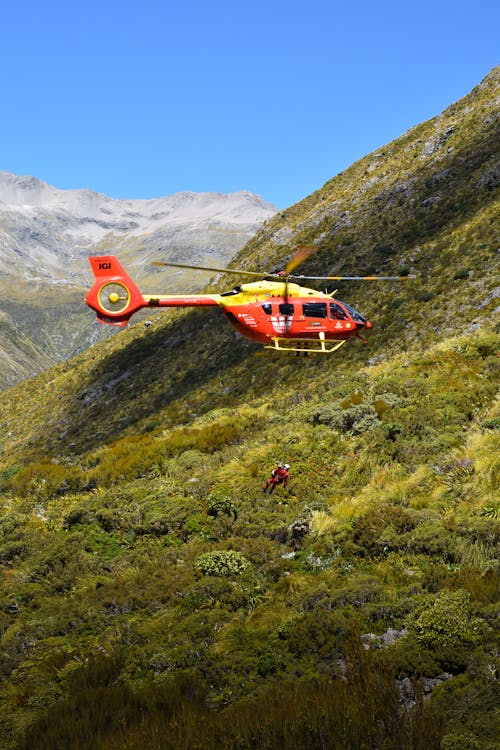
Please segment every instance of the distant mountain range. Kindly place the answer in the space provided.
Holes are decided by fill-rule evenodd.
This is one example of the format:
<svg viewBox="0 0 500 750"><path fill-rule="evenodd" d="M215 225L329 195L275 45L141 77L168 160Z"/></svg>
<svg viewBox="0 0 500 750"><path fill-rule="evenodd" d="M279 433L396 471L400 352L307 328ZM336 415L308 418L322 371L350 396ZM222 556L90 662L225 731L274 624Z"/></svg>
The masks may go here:
<svg viewBox="0 0 500 750"><path fill-rule="evenodd" d="M91 279L87 259L92 254L116 252L140 281L148 281L148 262L153 259L216 263L227 262L278 209L247 190L229 194L184 192L152 200L117 200L89 190L60 190L34 177L23 177L0 171L0 311L3 315L0 321L0 388L14 383L82 350L109 333L91 324L82 297ZM187 291L203 284L207 275L175 274L175 282ZM155 283L168 290L173 288L168 272L155 275Z"/></svg>

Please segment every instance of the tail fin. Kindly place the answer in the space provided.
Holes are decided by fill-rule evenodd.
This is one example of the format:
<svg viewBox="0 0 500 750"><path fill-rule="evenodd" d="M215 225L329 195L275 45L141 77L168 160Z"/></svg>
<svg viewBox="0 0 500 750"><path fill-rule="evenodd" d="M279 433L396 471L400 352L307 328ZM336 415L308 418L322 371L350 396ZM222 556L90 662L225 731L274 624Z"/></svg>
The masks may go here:
<svg viewBox="0 0 500 750"><path fill-rule="evenodd" d="M95 277L95 283L86 295L85 301L97 314L98 320L102 323L118 326L125 326L132 314L147 304L140 291L114 256L97 256L88 258Z"/></svg>

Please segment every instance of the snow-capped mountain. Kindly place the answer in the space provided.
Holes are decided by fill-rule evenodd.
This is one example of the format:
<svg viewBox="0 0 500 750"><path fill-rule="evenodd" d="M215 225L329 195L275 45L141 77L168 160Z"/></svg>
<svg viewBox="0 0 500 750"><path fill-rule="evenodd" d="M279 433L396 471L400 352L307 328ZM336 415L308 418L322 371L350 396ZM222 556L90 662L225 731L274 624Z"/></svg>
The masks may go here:
<svg viewBox="0 0 500 750"><path fill-rule="evenodd" d="M162 248L162 259L175 258L196 262L200 257L213 256L218 260L229 260L235 253L277 209L254 194L244 191L229 194L184 192L153 200L119 200L88 190L60 190L32 177L21 177L0 171L0 273L71 286L87 283L88 254L112 252L141 267Z"/></svg>

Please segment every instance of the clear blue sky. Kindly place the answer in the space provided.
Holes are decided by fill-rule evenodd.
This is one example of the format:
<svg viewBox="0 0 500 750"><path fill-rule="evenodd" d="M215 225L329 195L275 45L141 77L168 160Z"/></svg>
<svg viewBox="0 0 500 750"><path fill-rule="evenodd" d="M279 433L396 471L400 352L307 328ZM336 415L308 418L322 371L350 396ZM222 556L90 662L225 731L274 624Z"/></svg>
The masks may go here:
<svg viewBox="0 0 500 750"><path fill-rule="evenodd" d="M4 0L0 13L0 170L37 177L62 189L86 187L117 198L153 198L184 190L230 192L246 188L283 209L308 195L354 161L429 118L469 92L500 60L500 2L491 0L422 0L418 2L350 0L211 0Z"/></svg>

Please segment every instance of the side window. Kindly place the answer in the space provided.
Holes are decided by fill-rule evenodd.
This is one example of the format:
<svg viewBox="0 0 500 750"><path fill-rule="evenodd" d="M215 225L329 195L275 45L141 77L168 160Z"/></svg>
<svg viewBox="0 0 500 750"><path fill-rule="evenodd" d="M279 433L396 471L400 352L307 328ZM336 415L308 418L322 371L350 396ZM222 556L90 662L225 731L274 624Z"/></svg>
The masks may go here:
<svg viewBox="0 0 500 750"><path fill-rule="evenodd" d="M279 306L279 311L280 315L293 316L294 312L294 305L290 303L281 303Z"/></svg>
<svg viewBox="0 0 500 750"><path fill-rule="evenodd" d="M327 303L312 303L303 303L302 307L303 311L303 315L306 317L323 318L327 317Z"/></svg>
<svg viewBox="0 0 500 750"><path fill-rule="evenodd" d="M332 302L330 305L330 318L336 320L343 320L348 319L347 313L343 310L341 306L337 304Z"/></svg>
<svg viewBox="0 0 500 750"><path fill-rule="evenodd" d="M270 303L265 303L261 305L263 310L267 315L271 315L272 311L272 304Z"/></svg>

